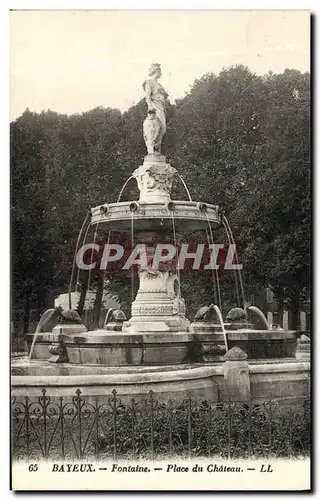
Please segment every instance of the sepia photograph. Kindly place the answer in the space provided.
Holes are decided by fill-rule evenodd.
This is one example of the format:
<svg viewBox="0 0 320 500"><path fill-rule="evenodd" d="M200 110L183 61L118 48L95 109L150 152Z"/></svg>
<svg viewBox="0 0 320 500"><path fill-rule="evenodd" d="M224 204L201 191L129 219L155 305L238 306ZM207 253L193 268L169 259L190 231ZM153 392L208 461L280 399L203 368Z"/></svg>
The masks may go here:
<svg viewBox="0 0 320 500"><path fill-rule="evenodd" d="M11 10L10 15L10 258L11 488L15 491L214 491L273 490L310 491L312 434L311 419L311 218L311 13L307 10Z"/></svg>

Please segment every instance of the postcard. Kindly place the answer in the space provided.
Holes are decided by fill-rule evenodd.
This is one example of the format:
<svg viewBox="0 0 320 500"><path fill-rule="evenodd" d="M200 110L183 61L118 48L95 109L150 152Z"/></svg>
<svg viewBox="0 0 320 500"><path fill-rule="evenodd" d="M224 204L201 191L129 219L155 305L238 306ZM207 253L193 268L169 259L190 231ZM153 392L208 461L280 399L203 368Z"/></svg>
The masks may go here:
<svg viewBox="0 0 320 500"><path fill-rule="evenodd" d="M310 491L311 483L310 355L311 351L311 271L310 12L282 10L14 10L10 12L11 289L11 432L12 490L17 491L275 491Z"/></svg>

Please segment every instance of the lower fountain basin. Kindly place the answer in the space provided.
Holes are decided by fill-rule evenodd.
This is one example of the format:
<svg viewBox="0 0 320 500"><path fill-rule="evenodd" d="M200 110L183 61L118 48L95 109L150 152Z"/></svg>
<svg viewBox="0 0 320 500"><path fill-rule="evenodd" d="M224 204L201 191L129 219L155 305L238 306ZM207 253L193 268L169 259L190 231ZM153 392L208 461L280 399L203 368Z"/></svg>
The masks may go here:
<svg viewBox="0 0 320 500"><path fill-rule="evenodd" d="M111 229L115 228L118 231L126 231L131 230L132 219L134 219L134 231L172 230L173 218L174 220L176 231L185 230L187 225L189 232L208 229L208 221L218 227L221 223L221 217L219 211L218 206L214 205L187 201L177 201L173 200L168 203L146 203L134 201L130 201L101 205L92 209L92 224L101 224L108 225Z"/></svg>
<svg viewBox="0 0 320 500"><path fill-rule="evenodd" d="M293 331L273 330L236 329L236 330L225 331L229 350L236 346L242 349L247 355L249 359L271 359L294 358L296 354L297 346L297 332ZM221 346L224 346L224 334L215 332L212 334L208 333L204 334L194 333L194 339L198 341L206 350L206 355L213 357L221 355Z"/></svg>
<svg viewBox="0 0 320 500"><path fill-rule="evenodd" d="M188 362L223 361L223 357L226 351L224 335L213 327L213 331L209 332L207 328L202 332L197 329L197 333L188 332L158 333L130 333L101 330L61 335L57 338L51 332L39 334L35 343L32 358L45 360L49 358L49 348L52 343L59 341L65 347L69 362L76 365L127 366L175 365ZM239 329L226 331L228 349L238 346L246 353L249 359L271 359L294 358L296 353L298 335L295 331ZM29 348L32 343L33 335L28 335Z"/></svg>
<svg viewBox="0 0 320 500"><path fill-rule="evenodd" d="M144 334L139 333L109 332L105 330L96 330L83 335L65 335L63 341L70 362L74 364L95 364L108 366L145 365L174 365L182 363L187 360L187 346L193 340L187 332L162 333Z"/></svg>
<svg viewBox="0 0 320 500"><path fill-rule="evenodd" d="M45 388L47 396L54 400L63 397L72 400L78 388L88 403L95 404L97 399L100 403L108 402L114 389L121 401L130 403L132 397L137 401L144 401L152 390L159 403L173 399L177 402L182 402L187 396L198 402L206 400L219 402L227 399L224 382L224 363L213 363L207 364L197 363L173 366L162 366L148 367L144 366L108 367L65 364L54 365L46 361L29 360L20 358L12 361L12 375L11 380L12 396L18 398L27 396L31 399L41 397L41 391ZM251 397L253 401L263 401L268 399L299 398L308 396L310 387L310 360L286 359L280 360L257 360L249 362L249 370Z"/></svg>

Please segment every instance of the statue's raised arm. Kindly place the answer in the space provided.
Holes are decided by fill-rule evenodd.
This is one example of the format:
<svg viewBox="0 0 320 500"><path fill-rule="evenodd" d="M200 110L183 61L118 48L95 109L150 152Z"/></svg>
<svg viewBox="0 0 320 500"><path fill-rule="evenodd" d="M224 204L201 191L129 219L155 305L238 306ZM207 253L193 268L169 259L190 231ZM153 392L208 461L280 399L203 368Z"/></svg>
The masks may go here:
<svg viewBox="0 0 320 500"><path fill-rule="evenodd" d="M143 124L144 139L147 147L148 154L161 154L161 147L162 139L166 131L165 102L168 94L167 94L162 86L158 81L162 73L160 64L154 62L149 69L149 77L144 81L143 86L146 101L148 108L148 115Z"/></svg>

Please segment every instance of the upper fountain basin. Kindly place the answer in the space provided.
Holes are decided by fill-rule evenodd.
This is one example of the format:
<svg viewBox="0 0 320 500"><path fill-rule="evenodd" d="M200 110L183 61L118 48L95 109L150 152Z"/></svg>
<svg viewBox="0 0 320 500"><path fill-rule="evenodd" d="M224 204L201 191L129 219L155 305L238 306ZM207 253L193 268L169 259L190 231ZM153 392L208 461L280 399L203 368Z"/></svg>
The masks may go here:
<svg viewBox="0 0 320 500"><path fill-rule="evenodd" d="M101 205L91 209L92 218L91 221L92 224L102 223L116 230L123 231L131 229L132 219L134 219L134 230L170 230L174 221L176 231L187 230L191 232L207 229L209 222L215 226L219 226L221 222L221 214L218 206L201 202L181 201L171 200L173 201L159 203L155 202L128 201Z"/></svg>

